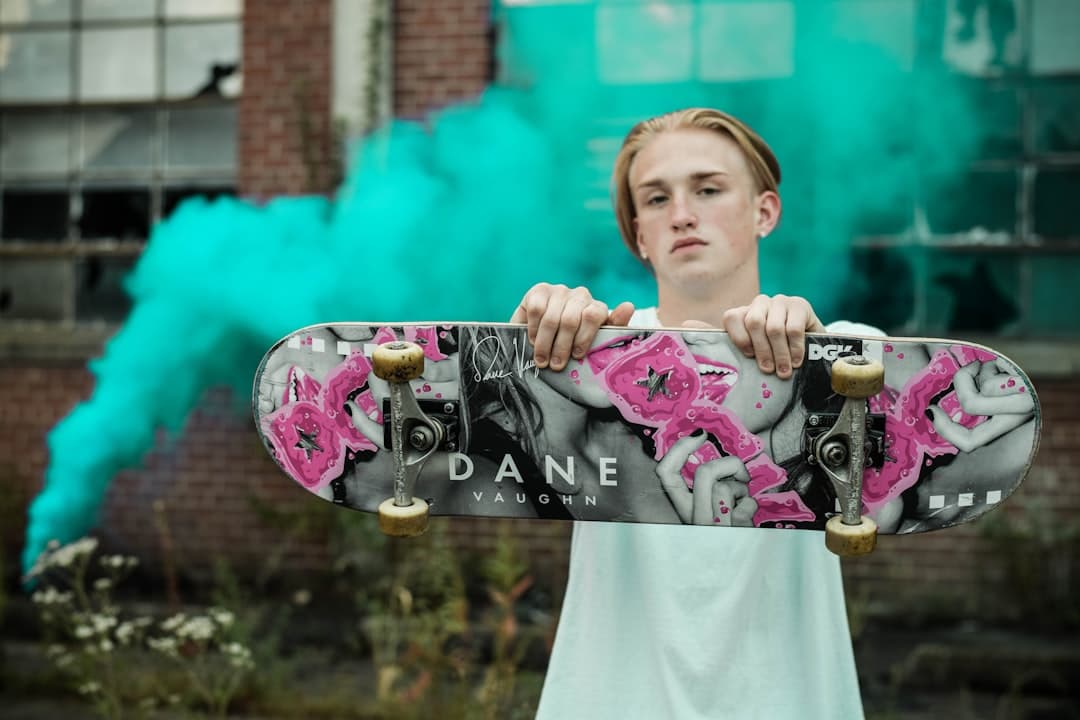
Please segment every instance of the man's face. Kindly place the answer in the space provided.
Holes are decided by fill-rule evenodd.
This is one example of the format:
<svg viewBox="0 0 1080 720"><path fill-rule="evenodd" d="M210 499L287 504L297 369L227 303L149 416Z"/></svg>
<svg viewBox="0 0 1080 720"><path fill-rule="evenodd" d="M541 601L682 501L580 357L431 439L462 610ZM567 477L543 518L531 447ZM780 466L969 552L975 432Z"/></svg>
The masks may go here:
<svg viewBox="0 0 1080 720"><path fill-rule="evenodd" d="M757 193L744 155L734 142L723 134L701 129L681 129L659 133L637 154L630 167L629 180L637 215L635 221L638 249L651 263L659 284L692 290L695 285L733 277L742 271L757 273L757 235L772 228L779 213L779 200L773 192Z"/></svg>

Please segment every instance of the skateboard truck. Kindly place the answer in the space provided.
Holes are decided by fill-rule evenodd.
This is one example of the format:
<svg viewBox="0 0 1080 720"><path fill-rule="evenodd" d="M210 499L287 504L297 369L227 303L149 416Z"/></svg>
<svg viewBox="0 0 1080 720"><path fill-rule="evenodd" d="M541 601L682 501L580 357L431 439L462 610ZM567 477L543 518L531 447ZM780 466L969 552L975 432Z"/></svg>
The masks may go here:
<svg viewBox="0 0 1080 720"><path fill-rule="evenodd" d="M832 390L845 398L844 405L831 428L813 438L810 447L812 461L823 469L832 483L840 502L841 514L831 517L826 524L826 547L839 556L861 555L873 551L876 542L877 526L873 519L861 515L863 473L869 458L867 399L881 392L884 384L884 368L881 363L859 355L840 357L833 363L831 379Z"/></svg>
<svg viewBox="0 0 1080 720"><path fill-rule="evenodd" d="M390 446L394 461L394 496L379 504L378 515L380 529L387 535L398 537L409 537L422 534L428 527L429 509L427 501L414 496L416 481L426 460L441 444L446 433L443 425L425 414L420 408L409 383L420 377L424 369L424 353L420 346L411 342L393 341L378 346L372 354L372 369L376 376L390 384Z"/></svg>

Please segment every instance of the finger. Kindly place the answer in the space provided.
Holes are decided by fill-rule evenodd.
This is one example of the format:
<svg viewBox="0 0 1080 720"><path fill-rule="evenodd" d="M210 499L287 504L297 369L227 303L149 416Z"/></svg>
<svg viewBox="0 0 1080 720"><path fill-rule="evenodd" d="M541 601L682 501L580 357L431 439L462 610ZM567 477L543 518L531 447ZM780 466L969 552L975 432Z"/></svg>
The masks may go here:
<svg viewBox="0 0 1080 720"><path fill-rule="evenodd" d="M384 443L385 436L383 426L366 415L356 402L350 399L346 401L346 406L349 410L351 423L355 429L363 435L370 441L383 450L387 449Z"/></svg>
<svg viewBox="0 0 1080 720"><path fill-rule="evenodd" d="M809 304L805 301L797 298L789 309L786 330L791 362L791 368L800 368L805 358L806 333L812 330L816 323L820 325ZM778 372L783 378L787 376L778 364Z"/></svg>
<svg viewBox="0 0 1080 720"><path fill-rule="evenodd" d="M747 489L747 494L741 498L736 491L735 503L735 507L731 515L731 525L735 527L750 527L754 526L754 516L758 509L758 504L755 498L751 497ZM735 487L741 487L745 489L745 485L741 484Z"/></svg>
<svg viewBox="0 0 1080 720"><path fill-rule="evenodd" d="M735 456L728 456L700 465L695 473L694 484L694 498L693 507L695 524L714 524L719 517L721 524L730 524L730 518L726 518L733 506L734 496L730 490L724 491L718 497L716 490L719 481L729 481L733 479L745 483L749 483L749 475L743 462ZM719 501L724 501L727 511L722 513L718 512Z"/></svg>
<svg viewBox="0 0 1080 720"><path fill-rule="evenodd" d="M749 305L730 309L724 313L722 321L724 331L728 333L733 345L747 357L754 357L753 342L746 328L745 321L746 315L749 310Z"/></svg>
<svg viewBox="0 0 1080 720"><path fill-rule="evenodd" d="M769 359L778 376L783 379L790 377L793 363L789 337L791 302L783 296L776 296L770 305L765 330L769 343L771 357L766 360L766 364L762 365L759 356L759 364L765 372ZM803 325L805 321L805 316L794 318L798 331L798 345L802 344Z"/></svg>
<svg viewBox="0 0 1080 720"><path fill-rule="evenodd" d="M998 415L972 428L967 428L955 422L938 408L934 407L930 409L933 417L933 424L939 435L962 452L971 452L988 444L1014 429L1022 425L1030 419L1030 415Z"/></svg>
<svg viewBox="0 0 1080 720"><path fill-rule="evenodd" d="M611 311L609 316L606 321L606 324L611 326L624 327L628 325L633 315L635 308L633 304L629 302L622 302L615 309Z"/></svg>
<svg viewBox="0 0 1080 720"><path fill-rule="evenodd" d="M699 525L709 525L714 524L714 516L715 518L713 492L716 483L712 481L703 481L695 474L694 486L692 494L692 524Z"/></svg>
<svg viewBox="0 0 1080 720"><path fill-rule="evenodd" d="M1006 395L989 396L981 394L975 385L975 380L969 372L957 372L953 378L953 384L962 409L969 415L982 416L989 416L1006 413L1028 413L1034 411L1034 401L1030 393L1017 390L1012 394ZM1025 386L1015 381L1014 387L1020 388ZM1008 382L998 382L998 388L1003 384L1008 388Z"/></svg>
<svg viewBox="0 0 1080 720"><path fill-rule="evenodd" d="M571 291L563 308L553 342L548 366L553 370L562 370L566 365L575 346L575 339L581 327L586 309L592 301L591 295L582 287ZM602 315L606 317L606 306ZM596 334L594 329L591 334Z"/></svg>
<svg viewBox="0 0 1080 720"><path fill-rule="evenodd" d="M767 296L759 295L751 304L745 319L745 324L753 345L753 354L761 371L767 374L772 373L774 368L772 344L766 332L766 323L768 319L770 307L770 300Z"/></svg>
<svg viewBox="0 0 1080 720"><path fill-rule="evenodd" d="M529 326L530 338L534 347L534 357L537 367L542 368L547 367L562 319L562 315L568 296L569 290L564 286L552 286L545 297L542 306L540 302L529 305Z"/></svg>
<svg viewBox="0 0 1080 720"><path fill-rule="evenodd" d="M683 523L690 523L693 515L693 495L681 473L690 456L705 444L707 437L705 432L682 438L675 442L658 464L655 471L669 499Z"/></svg>
<svg viewBox="0 0 1080 720"><path fill-rule="evenodd" d="M731 527L732 513L735 506L735 497L729 482L722 481L714 483L712 487L713 513L711 520L712 524Z"/></svg>
<svg viewBox="0 0 1080 720"><path fill-rule="evenodd" d="M586 305L581 314L581 323L573 339L573 345L572 354L575 359L582 360L592 345L598 330L609 318L609 313L607 305L597 300L593 300Z"/></svg>

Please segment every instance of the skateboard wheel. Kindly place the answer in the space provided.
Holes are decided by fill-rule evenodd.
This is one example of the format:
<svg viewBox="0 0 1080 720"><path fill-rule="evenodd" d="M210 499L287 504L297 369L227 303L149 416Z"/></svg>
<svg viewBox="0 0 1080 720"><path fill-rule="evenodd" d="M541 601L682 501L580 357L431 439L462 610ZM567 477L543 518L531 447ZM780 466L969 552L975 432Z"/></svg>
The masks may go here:
<svg viewBox="0 0 1080 720"><path fill-rule="evenodd" d="M832 365L831 384L833 390L841 396L858 399L868 398L876 395L882 391L884 384L884 367L880 362L860 356L838 358Z"/></svg>
<svg viewBox="0 0 1080 720"><path fill-rule="evenodd" d="M380 504L378 510L378 520L381 531L386 535L394 537L413 537L423 534L428 527L429 507L427 502L419 498L414 497L410 506L396 506L393 498L389 498Z"/></svg>
<svg viewBox="0 0 1080 720"><path fill-rule="evenodd" d="M390 382L407 382L419 378L424 370L425 361L423 349L415 343L400 341L393 341L383 344L376 348L372 355L372 368L376 376L383 380Z"/></svg>
<svg viewBox="0 0 1080 720"><path fill-rule="evenodd" d="M861 555L870 553L875 548L878 527L874 521L866 516L862 517L859 525L846 525L840 516L834 516L827 521L826 528L826 547L833 553L842 557Z"/></svg>

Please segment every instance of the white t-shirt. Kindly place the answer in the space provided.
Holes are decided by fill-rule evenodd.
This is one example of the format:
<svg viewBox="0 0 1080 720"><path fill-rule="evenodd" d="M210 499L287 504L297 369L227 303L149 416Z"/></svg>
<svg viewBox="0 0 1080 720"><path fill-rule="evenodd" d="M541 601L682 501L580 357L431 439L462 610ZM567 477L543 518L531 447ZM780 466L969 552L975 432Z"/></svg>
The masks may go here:
<svg viewBox="0 0 1080 720"><path fill-rule="evenodd" d="M851 720L863 717L838 558L826 550L822 533L738 528L718 530L689 526L576 523L573 530L568 580L560 621L537 715L540 720L737 719ZM852 323L834 323L827 328L835 333L881 335L877 329ZM632 326L660 326L653 308L636 311Z"/></svg>

